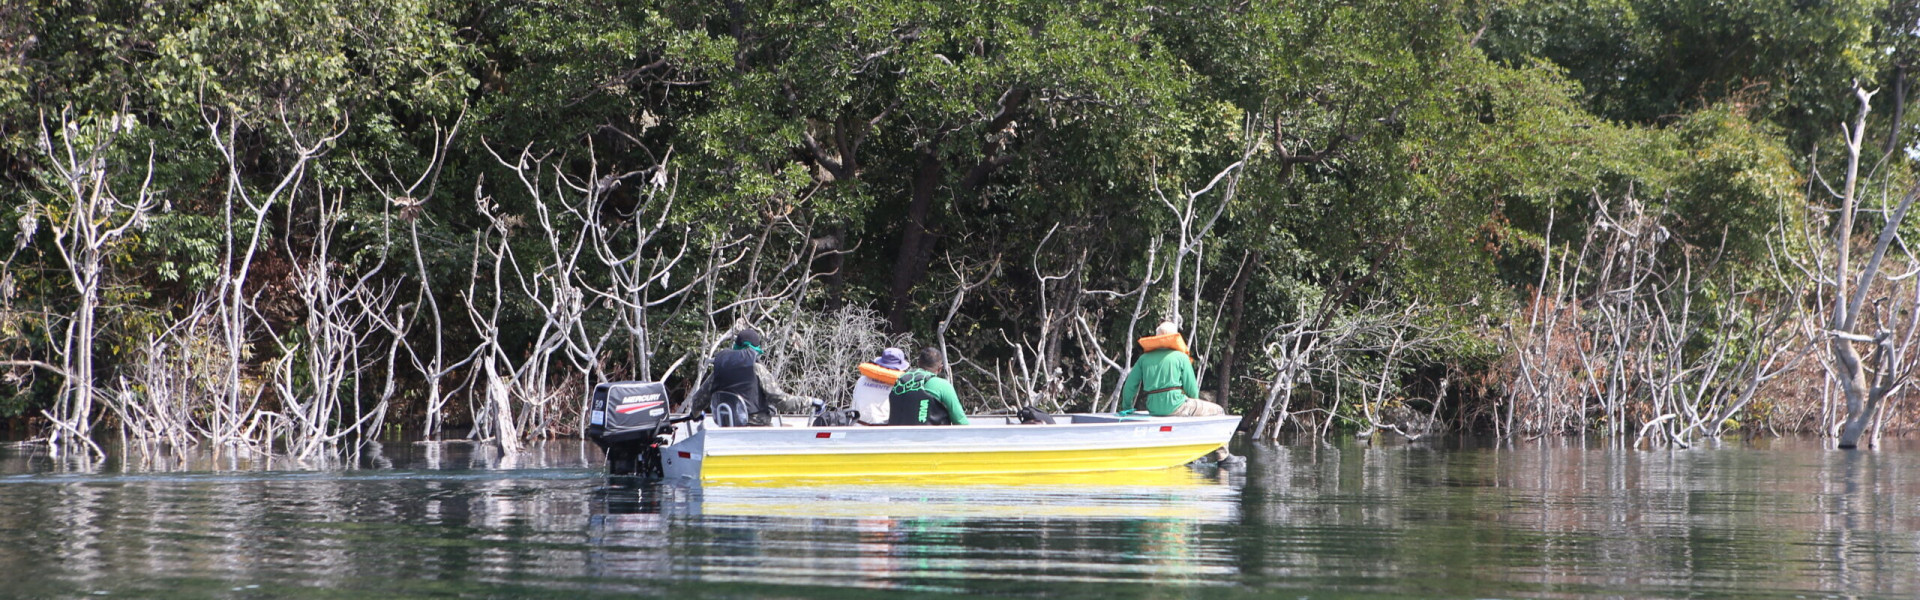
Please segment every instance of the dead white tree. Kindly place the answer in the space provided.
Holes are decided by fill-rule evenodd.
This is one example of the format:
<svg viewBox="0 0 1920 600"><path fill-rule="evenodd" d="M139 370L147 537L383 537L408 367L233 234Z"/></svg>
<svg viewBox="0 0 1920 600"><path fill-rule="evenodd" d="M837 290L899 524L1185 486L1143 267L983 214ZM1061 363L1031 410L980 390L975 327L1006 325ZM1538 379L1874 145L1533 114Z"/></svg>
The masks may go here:
<svg viewBox="0 0 1920 600"><path fill-rule="evenodd" d="M1265 352L1273 374L1256 420L1254 434L1274 438L1296 415L1316 411L1323 414L1321 432L1338 416L1337 405L1323 405L1304 411L1294 411L1295 397L1304 391L1317 398L1339 400L1339 394L1329 394L1313 387L1344 381L1353 369L1345 365L1362 340L1382 329L1391 327L1400 313L1390 310L1384 300L1374 299L1362 306L1345 310L1329 294L1314 302L1312 308L1290 322L1280 324L1268 332Z"/></svg>
<svg viewBox="0 0 1920 600"><path fill-rule="evenodd" d="M1514 337L1508 402L1494 421L1503 436L1587 431L1597 426L1610 437L1660 441L1685 448L1697 434L1717 435L1766 383L1797 364L1807 346L1791 344L1802 291L1782 277L1775 260L1777 290L1767 290L1733 272L1716 278L1725 255L1724 247L1712 250L1691 246L1661 226L1666 208L1662 201L1644 202L1629 191L1616 202L1594 192L1593 217L1578 248L1556 252L1551 229L1544 239L1542 269L1526 318Z"/></svg>
<svg viewBox="0 0 1920 600"><path fill-rule="evenodd" d="M1273 376L1255 422L1254 435L1272 438L1284 427L1293 415L1292 407L1295 393L1304 385L1311 383L1307 373L1329 332L1316 326L1320 320L1316 314L1316 318L1302 318L1276 328L1270 334L1275 340L1266 345L1265 350Z"/></svg>
<svg viewBox="0 0 1920 600"><path fill-rule="evenodd" d="M1150 172L1150 181L1154 194L1171 212L1178 226L1173 252L1166 318L1181 325L1193 350L1196 375L1204 380L1210 362L1211 340L1216 337L1219 318L1218 309L1210 322L1201 321L1205 280L1206 251L1213 229L1236 198L1240 182L1246 172L1248 163L1265 141L1265 130L1256 126L1261 120L1258 114L1249 114L1240 133L1243 144L1239 159L1219 171L1199 190L1188 190L1183 182L1177 198L1169 198L1160 183L1157 172ZM1219 199L1208 215L1200 200L1219 186ZM1183 290L1183 284L1191 286Z"/></svg>
<svg viewBox="0 0 1920 600"><path fill-rule="evenodd" d="M53 448L83 447L98 455L101 450L91 439L97 390L94 372L94 351L99 333L98 315L107 278L108 258L116 245L144 224L146 215L156 207L156 191L152 188L153 150L146 151L144 171L131 171L119 156L118 141L138 125L134 116L120 113L77 119L64 109L53 125L42 114L39 146L49 172L51 201L29 211L46 214L55 245L65 265L77 302L60 343L60 371L65 377L59 399L45 415L51 427L47 440ZM129 197L123 194L116 179L132 176L141 181Z"/></svg>
<svg viewBox="0 0 1920 600"><path fill-rule="evenodd" d="M591 349L590 377L610 378L604 366L611 337L624 332L631 377L647 380L664 380L698 353L689 351L656 372L654 355L667 338L654 332L654 312L672 305L682 307L703 289L707 295L704 339L719 340L713 318L720 311L712 305L717 277L747 258L750 249L762 247L753 236L729 237L716 236L701 240L691 225L673 223L679 179L671 167L673 152L669 149L656 166L600 176L597 157L589 181L570 184L585 203L568 211L587 227L590 248L607 275L603 284L583 280L579 285L611 312L610 325L603 328L595 339L582 330L578 347ZM626 189L635 198L630 208L611 204L613 191ZM804 294L804 284L788 292L796 298ZM581 414L587 413L583 394ZM708 260L698 259L703 250Z"/></svg>
<svg viewBox="0 0 1920 600"><path fill-rule="evenodd" d="M1077 320L1084 347L1093 349L1093 363L1099 367L1090 377L1096 382L1093 392L1096 410L1121 410L1118 404L1121 391L1119 383L1124 381L1133 365L1136 344L1131 335L1139 331L1141 321L1148 318L1151 309L1148 303L1151 289L1163 278L1162 266L1158 258L1163 244L1160 237L1150 239L1144 273L1134 290L1126 292L1107 290L1086 290L1082 293L1090 298L1105 298L1109 301L1121 301L1131 296L1135 302L1128 314L1128 323L1121 339L1119 352L1111 354L1107 353L1092 325L1083 318ZM1103 381L1108 371L1118 371L1113 392L1103 394L1098 388L1098 382Z"/></svg>
<svg viewBox="0 0 1920 600"><path fill-rule="evenodd" d="M783 214L768 219L758 234L743 237L740 243L742 259L726 261L728 265L740 265L745 269L744 280L736 286L732 301L709 311L709 319L725 313L734 313L736 323L762 323L772 320L797 307L811 285L821 274L812 271L811 266L818 255L818 247L812 243L811 228L802 226ZM715 270L713 276L718 276L721 271Z"/></svg>
<svg viewBox="0 0 1920 600"><path fill-rule="evenodd" d="M1004 386L997 369L989 369L953 353L948 336L970 294L998 274L1001 267L1000 256L983 263L968 264L958 261L949 252L945 258L946 265L956 279L947 310L935 329L935 345L947 363L944 367L944 372L953 373L957 365L965 365L986 377L995 380L990 393L997 394ZM967 379L959 379L959 384L971 387L974 393L968 395L974 397L984 397L989 393L986 387Z"/></svg>
<svg viewBox="0 0 1920 600"><path fill-rule="evenodd" d="M453 124L444 131L436 121L433 149L429 161L410 182L396 173L389 162L386 175L392 186L388 188L356 162L364 180L393 207L399 210L398 218L406 223L418 281L415 300L403 308L409 308L381 321L405 351L414 369L422 374L427 386L425 413L422 435L426 440L437 440L442 436L445 404L448 398L444 388L445 378L471 362L477 356L471 353L463 359L450 362L447 356L445 327L439 300L423 249L419 222L428 216L426 204L435 197L440 172L448 151L459 134L466 115L464 109ZM410 336L413 324L424 319L431 330L423 349Z"/></svg>
<svg viewBox="0 0 1920 600"><path fill-rule="evenodd" d="M1522 428L1533 431L1532 410L1524 422L1520 417L1522 404L1532 407L1554 407L1580 400L1567 398L1572 387L1570 369L1559 368L1558 351L1564 347L1563 332L1574 308L1567 279L1568 253L1560 253L1558 267L1555 262L1553 228L1556 212L1550 209L1541 247L1542 253L1541 274L1537 282L1526 314L1525 329L1515 332L1511 354L1515 364L1514 383L1508 387L1504 416L1495 415L1495 429L1500 436L1509 438ZM1582 248L1582 258L1591 241L1590 236Z"/></svg>
<svg viewBox="0 0 1920 600"><path fill-rule="evenodd" d="M511 401L511 381L506 375L511 366L500 340L499 320L505 304L503 280L512 235L520 221L500 215L492 198L484 194L482 185L476 185L476 207L489 221L489 226L475 234L472 270L462 301L479 341L474 351L479 370L473 377L473 392L479 396L469 412L473 417L472 439L496 441L507 455L518 452L522 444Z"/></svg>
<svg viewBox="0 0 1920 600"><path fill-rule="evenodd" d="M679 300L709 282L713 275L739 262L744 251L727 260L701 265L685 260L695 249L691 226L670 224L677 189L666 162L626 172L603 172L598 155L589 146L586 175L575 176L527 148L510 161L488 147L499 163L513 171L532 207L531 219L489 213L489 218L523 220L545 245L531 256L523 256L510 245L501 245L498 265L518 286L517 293L539 308L545 318L525 358L512 369L513 393L523 403L518 425L521 435L545 435L583 429L587 398L582 392L573 419L569 421L563 389L554 389L556 358L564 358L572 369L572 380L606 380L606 350L618 334L625 333L637 370L644 377L652 377L649 311ZM630 190L637 200L631 209L615 206L615 191ZM586 267L596 260L604 269L605 279L589 278ZM656 243L663 237L679 237L678 247L663 247ZM603 315L609 326L588 326Z"/></svg>
<svg viewBox="0 0 1920 600"><path fill-rule="evenodd" d="M548 164L546 155L534 157L530 145L509 160L487 146L498 163L513 172L532 208L532 219L483 210L483 214L497 223L507 219L528 223L528 229L539 236L531 256L523 256L510 244L499 244L498 276L516 283L517 296L535 305L542 321L519 363L498 344L491 344L495 357L483 360L483 368L504 370L509 397L519 400L520 410L512 414L517 437L551 435L565 421L563 411L574 404L562 398L564 389L555 389L555 355L572 360L576 368L593 369L597 363L598 348L592 343L599 338L585 331L585 316L600 303L581 283L579 271L589 251L590 229L581 214L581 203L592 205L601 188L594 182L586 187L566 176L558 164ZM598 180L597 173L589 173L589 181Z"/></svg>
<svg viewBox="0 0 1920 600"><path fill-rule="evenodd" d="M871 359L887 346L904 347L912 340L907 334L889 335L884 315L866 307L847 305L832 311L791 310L781 319L764 322L767 327L761 331L769 340L780 340L779 351L770 350L765 360L784 390L792 395L823 400L830 404L845 404L850 401L853 384L857 375L854 366Z"/></svg>
<svg viewBox="0 0 1920 600"><path fill-rule="evenodd" d="M1343 341L1330 356L1337 358L1326 368L1333 376L1357 383L1356 400L1364 427L1362 434L1388 430L1408 439L1417 439L1439 428L1438 412L1444 400L1446 386L1443 380L1425 415L1414 413L1408 403L1408 394L1401 382L1408 364L1439 347L1449 337L1439 328L1423 325L1422 320L1430 310L1415 301L1394 312L1370 311L1365 321L1353 323L1350 332L1335 336L1335 341Z"/></svg>
<svg viewBox="0 0 1920 600"><path fill-rule="evenodd" d="M677 301L700 286L711 272L703 272L676 282L671 277L685 262L693 241L690 228L684 226L671 229L680 239L670 256L654 242L670 232L669 221L677 195L677 179L671 175L664 159L662 165L599 179L588 195L588 205L579 213L591 234L591 247L595 256L608 271L609 280L605 290L592 285L586 288L616 309L617 321L621 326L607 328L606 336L623 329L627 334L628 348L637 379L651 379L653 366L649 316L652 309ZM640 198L628 214L617 214L605 205L606 193L597 190L614 187L633 177L643 178L634 193Z"/></svg>
<svg viewBox="0 0 1920 600"><path fill-rule="evenodd" d="M1061 342L1077 321L1082 308L1079 278L1086 264L1087 252L1083 251L1076 261L1059 273L1048 273L1039 262L1047 253L1045 248L1059 230L1057 222L1036 246L1030 265L1036 282L1038 328L1032 340L1023 335L1019 341L1011 340L1003 329L999 332L1003 344L1014 349L1013 358L1005 364L1006 375L1000 379L1003 391L1013 393L1012 399L1002 399L1008 407L1032 406L1058 412L1063 406L1062 400L1066 395L1067 377L1060 365L1064 353Z"/></svg>
<svg viewBox="0 0 1920 600"><path fill-rule="evenodd" d="M218 345L217 324L212 316L219 299L209 295L200 297L185 314L141 344L140 355L129 367L120 382L114 407L122 425L123 439L130 439L145 456L157 448L179 450L197 445L200 413L210 399L217 396L226 373L218 358L227 354Z"/></svg>
<svg viewBox="0 0 1920 600"><path fill-rule="evenodd" d="M1206 241L1237 194L1239 182L1245 171L1245 166L1264 141L1264 134L1253 125L1259 121L1258 115L1249 115L1241 137L1245 142L1240 158L1219 171L1201 189L1189 190L1183 185L1176 198L1169 198L1159 179L1156 169L1150 170L1150 184L1155 195L1172 214L1178 224L1173 256L1167 314L1190 329L1198 324L1201 301ZM1219 199L1209 214L1201 202L1202 198L1224 184ZM1182 294L1188 295L1185 304L1191 315L1182 315ZM1184 291L1182 285L1190 275L1192 288Z"/></svg>
<svg viewBox="0 0 1920 600"><path fill-rule="evenodd" d="M255 384L250 398L241 372L250 356L251 339L255 331L255 300L248 295L248 281L269 227L268 218L275 206L290 204L301 188L311 162L325 155L335 140L346 134L348 123L344 119L335 130L305 142L284 117L278 121L292 151L276 181L266 190L254 190L243 176L244 161L236 144L244 116L209 107L201 112L211 140L225 168L226 186L223 207L223 253L217 293L220 300L214 311L221 325L221 345L227 352L225 359L226 380L203 425L203 436L217 447L250 446L265 439L256 439L257 409L267 386Z"/></svg>
<svg viewBox="0 0 1920 600"><path fill-rule="evenodd" d="M380 357L367 355L373 337L383 329L377 326L390 305L396 287L376 283L388 254L384 239L378 263L356 277L343 271L344 267L332 249L344 211L344 195L316 186L314 234L306 259L293 261L293 281L306 303L299 342L289 343L281 336L272 336L282 355L275 365L274 385L279 401L279 410L271 413L273 437L284 441L286 453L300 461L332 457L345 437L373 432L384 419L391 393L391 360L384 368L390 382L371 410L362 409L362 401L370 396L363 376L379 367ZM284 251L291 257L298 251L290 242ZM296 375L296 362L304 372Z"/></svg>
<svg viewBox="0 0 1920 600"><path fill-rule="evenodd" d="M1827 330L1827 342L1833 374L1846 398L1846 416L1838 434L1838 446L1847 449L1856 448L1862 435L1878 414L1883 401L1906 384L1914 366L1901 358L1908 354L1894 344L1912 334L1901 336L1901 329L1911 330L1920 319L1920 299L1906 307L1897 302L1867 302L1878 284L1890 284L1893 278L1881 272L1888 251L1896 248L1906 254L1906 261L1911 265L1914 259L1900 235L1900 227L1916 199L1920 199L1920 182L1914 183L1889 212L1883 204L1884 221L1866 262L1855 269L1850 256L1855 221L1862 209L1858 200L1860 163L1865 127L1874 91L1866 90L1856 82L1853 90L1859 106L1852 124L1842 124L1847 154L1844 184L1837 196L1841 203L1832 243L1834 257L1830 279L1823 283L1833 288ZM1867 357L1862 357L1858 346L1870 348Z"/></svg>
<svg viewBox="0 0 1920 600"><path fill-rule="evenodd" d="M1617 206L1595 192L1595 221L1589 231L1589 240L1600 240L1592 283L1591 308L1582 316L1581 325L1588 342L1578 351L1586 397L1599 399L1607 435L1624 436L1628 428L1627 403L1641 390L1638 377L1645 372L1636 363L1660 352L1651 345L1660 341L1653 333L1652 300L1659 298L1669 284L1658 262L1661 248L1671 239L1671 233L1659 223L1658 217L1630 188ZM1586 409L1572 413L1582 430L1589 428Z"/></svg>
<svg viewBox="0 0 1920 600"><path fill-rule="evenodd" d="M668 366L657 371L657 378L664 380L678 372L681 367L691 364L695 366L690 381L700 382L706 376L710 362L702 359L717 350L725 337L718 320L719 316L736 306L751 305L768 300L758 297L719 306L723 274L744 261L755 251L757 236L749 234L730 237L726 234L713 234L704 241L706 258L696 269L702 276L689 278L687 293L679 295L676 306L684 307L686 303L697 299L702 321L697 339L709 340L706 345L694 345L684 349ZM735 326L751 323L751 318L735 318ZM662 336L648 336L656 340Z"/></svg>
<svg viewBox="0 0 1920 600"><path fill-rule="evenodd" d="M784 412L803 412L811 401L849 398L854 375L850 368L871 357L888 344L905 342L907 336L886 336L884 323L874 311L851 305L829 313L807 307L808 294L816 280L828 274L812 270L821 258L846 251L817 244L812 223L800 223L783 216L774 216L749 245L742 241L740 258L724 264L738 264L746 269L745 279L733 301L709 313L709 320L728 310L734 315L734 328L749 324L759 330L772 346L762 360L794 400L777 408ZM701 360L699 378L706 378L709 365ZM726 337L715 332L708 334L716 343ZM720 271L710 271L704 277L719 278Z"/></svg>
<svg viewBox="0 0 1920 600"><path fill-rule="evenodd" d="M1000 265L998 257L989 263L970 265L964 265L958 261L949 253L946 258L946 264L955 277L956 284L947 311L935 329L935 342L942 354L951 363L954 359L947 336L971 292L987 282L998 272ZM949 364L946 371L951 373L951 364ZM977 276L968 275L977 272Z"/></svg>

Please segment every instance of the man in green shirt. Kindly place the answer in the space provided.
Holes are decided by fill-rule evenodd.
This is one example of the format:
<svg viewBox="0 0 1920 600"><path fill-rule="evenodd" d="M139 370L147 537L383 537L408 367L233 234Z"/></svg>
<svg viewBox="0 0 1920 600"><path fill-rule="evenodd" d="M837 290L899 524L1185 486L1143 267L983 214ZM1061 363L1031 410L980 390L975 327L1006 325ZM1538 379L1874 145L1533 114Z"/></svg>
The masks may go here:
<svg viewBox="0 0 1920 600"><path fill-rule="evenodd" d="M944 357L938 349L929 347L921 350L916 356L912 368L902 373L890 391L888 425L969 425L951 382L938 376L944 364Z"/></svg>
<svg viewBox="0 0 1920 600"><path fill-rule="evenodd" d="M1129 372L1121 389L1121 410L1129 409L1155 416L1220 416L1226 413L1220 405L1200 399L1196 375L1185 344L1173 322L1161 322L1154 335L1140 340L1144 353Z"/></svg>
<svg viewBox="0 0 1920 600"><path fill-rule="evenodd" d="M1161 322L1154 335L1138 340L1145 352L1129 372L1121 391L1121 408L1140 411L1153 416L1183 417L1222 416L1226 414L1222 406L1199 398L1197 378L1185 342L1172 322ZM1210 455L1219 464L1238 464L1242 459L1231 454L1224 445Z"/></svg>

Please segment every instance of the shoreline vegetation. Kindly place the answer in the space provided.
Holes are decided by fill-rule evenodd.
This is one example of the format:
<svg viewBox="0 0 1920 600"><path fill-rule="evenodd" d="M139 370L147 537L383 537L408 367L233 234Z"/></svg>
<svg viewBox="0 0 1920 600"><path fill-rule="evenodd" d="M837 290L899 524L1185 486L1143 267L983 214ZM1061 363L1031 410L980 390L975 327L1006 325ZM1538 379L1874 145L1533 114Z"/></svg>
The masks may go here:
<svg viewBox="0 0 1920 600"><path fill-rule="evenodd" d="M1205 390L1259 437L1340 431L1411 438L1465 430L1510 438L1586 433L1650 447L1687 447L1718 436L1811 433L1863 448L1920 420L1910 383L1920 352L1920 257L1906 235L1919 189L1909 102L1920 12L1910 3L1658 0L1401 3L787 1L537 3L479 0L134 3L25 1L0 8L0 419L62 453L100 454L100 439L146 448L208 447L323 461L372 436L467 437L511 453L533 440L580 436L588 388L607 380L663 380L683 395L727 331L752 324L770 340L766 361L790 392L845 404L859 364L887 346L942 348L968 411L1112 410L1139 337L1164 318L1182 324Z"/></svg>

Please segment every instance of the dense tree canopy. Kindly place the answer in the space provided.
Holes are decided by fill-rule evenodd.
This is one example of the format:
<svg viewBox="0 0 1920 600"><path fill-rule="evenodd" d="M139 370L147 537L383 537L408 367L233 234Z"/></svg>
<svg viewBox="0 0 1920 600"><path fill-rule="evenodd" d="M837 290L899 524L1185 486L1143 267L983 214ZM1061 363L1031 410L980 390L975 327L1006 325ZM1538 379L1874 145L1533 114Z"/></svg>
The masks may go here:
<svg viewBox="0 0 1920 600"><path fill-rule="evenodd" d="M433 415L486 429L487 401L438 402L494 393L534 406L564 397L553 423L522 415L519 426L569 433L581 384L604 378L698 378L698 356L733 323L783 322L795 343L824 344L804 323L857 323L873 331L852 352L892 334L952 347L968 401L985 410L1034 401L1100 407L1132 352L1129 341L1163 317L1183 322L1210 383L1239 412L1319 408L1323 423L1388 423L1376 410L1410 410L1468 427L1515 415L1512 362L1545 305L1598 307L1619 266L1636 260L1690 311L1725 328L1686 334L1674 352L1695 359L1743 343L1728 311L1794 305L1783 269L1813 251L1801 235L1825 201L1810 176L1832 160L1855 80L1879 88L1870 123L1885 151L1901 148L1915 9L1903 3L1548 0L1438 2L775 0L609 2L268 0L166 2L31 0L0 6L0 239L10 240L0 280L0 412L40 428L75 391L75 343L92 348L87 386L149 400L167 340L203 322L224 324L232 377L257 406L286 408L347 389L323 373L326 285L364 311L345 354L390 389L354 383L333 423L361 422L373 407L409 428ZM88 214L133 222L124 237L102 237L98 298L86 298L84 256L64 251ZM1633 214L1650 219L1655 246L1601 252ZM1898 151L1873 176L1885 186L1907 171ZM77 326L98 305L98 337ZM99 423L135 418L110 403ZM73 173L104 175L83 190Z"/></svg>

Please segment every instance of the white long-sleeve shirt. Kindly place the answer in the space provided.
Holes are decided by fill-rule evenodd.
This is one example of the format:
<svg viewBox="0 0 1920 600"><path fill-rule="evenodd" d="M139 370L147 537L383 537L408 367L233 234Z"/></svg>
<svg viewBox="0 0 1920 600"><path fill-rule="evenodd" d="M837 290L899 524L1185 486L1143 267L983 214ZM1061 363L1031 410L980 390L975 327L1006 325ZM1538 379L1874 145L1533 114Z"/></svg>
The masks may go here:
<svg viewBox="0 0 1920 600"><path fill-rule="evenodd" d="M887 423L889 416L889 399L891 386L862 375L856 383L852 397L851 408L859 412L858 421L867 424L882 425Z"/></svg>

